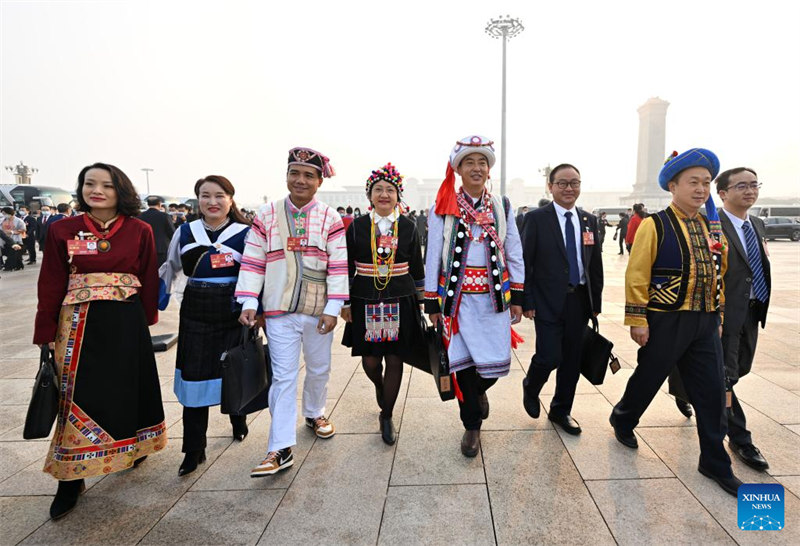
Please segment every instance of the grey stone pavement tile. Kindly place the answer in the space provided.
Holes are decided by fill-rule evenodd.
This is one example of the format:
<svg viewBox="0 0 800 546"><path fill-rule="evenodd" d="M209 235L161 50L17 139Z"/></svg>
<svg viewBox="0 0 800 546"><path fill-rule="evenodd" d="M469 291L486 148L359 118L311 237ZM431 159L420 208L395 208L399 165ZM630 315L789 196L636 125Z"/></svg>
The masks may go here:
<svg viewBox="0 0 800 546"><path fill-rule="evenodd" d="M49 507L52 501L52 497L34 496L26 496L24 497L0 497L0 537L0 543L5 544L17 544L49 519Z"/></svg>
<svg viewBox="0 0 800 546"><path fill-rule="evenodd" d="M675 544L735 544L726 532L702 506L678 479L664 478L641 480L603 480L586 483L616 541L621 545L660 544L666 541Z"/></svg>
<svg viewBox="0 0 800 546"><path fill-rule="evenodd" d="M0 543L75 544L195 543L200 544L266 543L365 544L405 542L411 544L623 543L799 543L800 501L800 410L800 291L795 278L800 266L800 246L772 245L774 299L766 329L761 331L752 373L737 386L755 442L771 465L768 473L756 473L734 458L734 470L747 483L780 481L786 489L786 530L776 533L743 532L737 528L736 501L696 471L698 449L694 418L685 420L663 386L637 428L641 449L630 451L616 442L607 419L636 364L637 349L623 324L624 268L627 259L606 255L605 313L600 316L601 332L612 340L624 369L596 387L580 379L573 414L585 430L576 438L551 425L545 411L555 389L555 374L544 387L542 415L534 421L523 412L521 383L535 349L534 325L528 320L514 327L526 340L513 354L511 372L489 391L490 415L483 425L481 455L466 460L459 451L462 430L456 401L440 402L431 375L407 367L393 419L400 433L396 446L386 446L379 437L374 392L359 363L340 342L344 323L340 321L334 334L332 369L326 408L339 432L330 441L319 440L299 421L294 467L270 478L252 479L248 471L264 457L270 416L267 410L249 416L250 433L243 443L232 441L229 420L214 407L210 413L208 460L193 474L179 479L182 407L171 392L176 348L156 355L170 443L166 451L152 456L140 468L91 480L74 513L60 522L50 522L47 513L57 482L41 471L48 440L22 441L22 426L38 362L38 349L31 344L33 323L6 319L9 312L35 308L36 267L4 276L0 285L0 330L5 335L0 357ZM177 332L179 306L173 303L151 330L153 334ZM301 360L300 386L305 373Z"/></svg>
<svg viewBox="0 0 800 546"><path fill-rule="evenodd" d="M378 544L382 545L463 544L472 544L479 545L494 543L494 534L487 490L484 484L471 484L469 485L439 485L390 487L387 496Z"/></svg>
<svg viewBox="0 0 800 546"><path fill-rule="evenodd" d="M182 458L179 446L172 443L162 452L149 457L147 461L137 468L108 476L81 496L78 504L71 516L57 522L49 521L28 537L22 544L100 544L121 540L127 543L135 543L145 536L184 494L227 444L219 439L211 439L207 451L208 461L192 474L182 477L177 477L177 469ZM85 523L91 521L91 526Z"/></svg>
<svg viewBox="0 0 800 546"><path fill-rule="evenodd" d="M460 453L460 443L464 430L459 418L458 407L455 401L443 403L437 398L408 398L403 416L403 433L399 437L396 445L397 449L391 476L391 485L408 485L485 483L485 477L480 458L467 459Z"/></svg>
<svg viewBox="0 0 800 546"><path fill-rule="evenodd" d="M737 517L737 499L724 492L711 480L698 473L699 446L694 432L684 428L648 428L640 433L650 447L658 454L686 487L724 529L740 544L760 544L765 539L750 531L743 531L738 528ZM733 469L736 476L745 483L775 483L775 479L768 475L751 469L732 456ZM770 543L785 544L800 544L800 526L787 525L782 531L770 535L768 539ZM800 502L795 495L789 493L786 497L786 521L796 520L800 512Z"/></svg>
<svg viewBox="0 0 800 546"><path fill-rule="evenodd" d="M215 544L248 545L256 544L283 496L283 491L257 490L253 491L189 491L170 509L158 523L139 543L144 545L171 544Z"/></svg>
<svg viewBox="0 0 800 546"><path fill-rule="evenodd" d="M555 431L514 431L510 432L486 432L482 450L497 540L498 544L517 544L530 542L614 544L612 536L561 440Z"/></svg>
<svg viewBox="0 0 800 546"><path fill-rule="evenodd" d="M391 469L391 463L394 453L371 435L342 434L326 442L317 442L283 498L259 544L300 543L322 544L374 544L377 540Z"/></svg>
<svg viewBox="0 0 800 546"><path fill-rule="evenodd" d="M573 436L558 428L557 431L579 472L584 480L619 480L624 479L673 477L674 475L652 450L641 442L638 450L633 450L622 445L606 429L582 427L582 434Z"/></svg>

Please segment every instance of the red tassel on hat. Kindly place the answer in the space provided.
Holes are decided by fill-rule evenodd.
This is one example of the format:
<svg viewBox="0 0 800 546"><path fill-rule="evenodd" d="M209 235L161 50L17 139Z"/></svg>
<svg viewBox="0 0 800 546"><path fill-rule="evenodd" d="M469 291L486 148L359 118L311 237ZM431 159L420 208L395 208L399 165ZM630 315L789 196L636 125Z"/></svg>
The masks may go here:
<svg viewBox="0 0 800 546"><path fill-rule="evenodd" d="M511 331L511 345L513 349L517 348L519 344L524 343L524 338L517 333L512 326Z"/></svg>
<svg viewBox="0 0 800 546"><path fill-rule="evenodd" d="M460 217L456 196L455 185L455 172L448 161L445 179L443 181L437 193L436 200L435 213L441 216L446 215L451 215Z"/></svg>

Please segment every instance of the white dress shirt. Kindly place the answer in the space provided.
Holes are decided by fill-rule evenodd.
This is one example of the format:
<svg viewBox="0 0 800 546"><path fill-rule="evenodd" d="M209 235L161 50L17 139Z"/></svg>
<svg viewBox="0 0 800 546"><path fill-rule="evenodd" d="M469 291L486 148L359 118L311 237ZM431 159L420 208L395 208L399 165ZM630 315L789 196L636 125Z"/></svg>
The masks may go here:
<svg viewBox="0 0 800 546"><path fill-rule="evenodd" d="M755 231L752 223L749 218L749 214L747 220L744 220L736 216L732 213L723 208L723 210L732 223L743 248L749 265L749 257L747 254L747 244L743 229L743 225L745 221L750 222L750 229ZM750 298L755 299L755 294L751 285ZM758 240L758 235L756 232L756 237Z"/></svg>
<svg viewBox="0 0 800 546"><path fill-rule="evenodd" d="M567 220L565 213L568 212L572 213L571 221L573 225L577 254L578 267L581 281L580 284L586 284L586 279L582 255L582 238L580 222L579 223L577 207L566 209L554 202L552 202L556 211L563 240L566 248L566 233L565 228Z"/></svg>
<svg viewBox="0 0 800 546"><path fill-rule="evenodd" d="M370 213L373 220L381 235L387 234L393 225L396 217L396 211L388 216L381 216L374 210ZM394 234L395 236L398 234Z"/></svg>

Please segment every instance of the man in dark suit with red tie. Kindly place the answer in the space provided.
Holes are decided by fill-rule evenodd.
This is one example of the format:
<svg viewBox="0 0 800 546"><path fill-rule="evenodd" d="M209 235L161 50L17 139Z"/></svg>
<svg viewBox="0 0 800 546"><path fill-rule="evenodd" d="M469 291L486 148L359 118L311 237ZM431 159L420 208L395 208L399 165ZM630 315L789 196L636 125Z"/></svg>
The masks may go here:
<svg viewBox="0 0 800 546"><path fill-rule="evenodd" d="M549 419L569 434L580 435L581 427L570 415L580 373L581 341L586 326L591 317L600 313L603 284L603 270L597 221L596 217L575 206L580 193L581 180L579 170L570 164L560 164L549 173L548 187L554 198L552 203L528 213L524 220L523 248L525 267L525 278L523 311L526 317L534 319L536 334L536 350L523 383L524 407L531 417L538 418L540 412L539 395L552 370L557 370L555 394L550 405Z"/></svg>

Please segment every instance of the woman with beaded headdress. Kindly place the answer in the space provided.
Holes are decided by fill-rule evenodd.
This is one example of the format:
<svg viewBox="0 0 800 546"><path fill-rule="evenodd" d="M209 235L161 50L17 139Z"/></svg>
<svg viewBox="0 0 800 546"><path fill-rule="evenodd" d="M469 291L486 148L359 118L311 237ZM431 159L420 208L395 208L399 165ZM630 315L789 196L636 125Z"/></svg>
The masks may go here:
<svg viewBox="0 0 800 546"><path fill-rule="evenodd" d="M347 323L342 343L352 349L352 356L361 356L363 369L375 386L377 401L380 408L379 423L383 441L391 446L396 442L396 434L392 419L392 413L401 385L404 361L411 359L414 348L420 343L420 304L423 298L424 278L424 267L419 237L415 223L402 214L403 176L389 163L371 174L366 183L366 195L371 204L370 213L355 219L346 234L350 285L350 300L342 310L342 316ZM385 361L385 372L381 369Z"/></svg>

